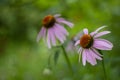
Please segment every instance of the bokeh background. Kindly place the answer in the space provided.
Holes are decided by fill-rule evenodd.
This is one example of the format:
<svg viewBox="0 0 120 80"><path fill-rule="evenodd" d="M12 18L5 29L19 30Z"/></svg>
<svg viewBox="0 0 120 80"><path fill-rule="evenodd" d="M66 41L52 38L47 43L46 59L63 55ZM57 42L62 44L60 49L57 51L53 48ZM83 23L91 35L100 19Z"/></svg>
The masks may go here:
<svg viewBox="0 0 120 80"><path fill-rule="evenodd" d="M42 25L41 22L44 17L45 16L49 14L56 14L60 13L63 17L72 22L75 24L73 29L71 29L67 28L70 33L69 37L68 38L65 43L64 47L67 47L67 43L69 43L72 37L81 31L85 27L92 31L99 27L103 25L109 26L105 29L111 31L111 34L103 37L107 39L110 41L114 44L113 50L109 51L103 51L104 56L105 60L105 66L108 79L109 80L119 80L120 78L120 0L0 0L0 80L103 80L104 75L103 74L103 70L101 61L98 61L98 64L95 66L91 66L88 62L86 66L83 66L82 63L78 63L78 54L74 51L68 51L68 56L71 62L73 70L74 70L74 74L72 74L68 67L68 66L62 53L62 52L61 48L57 47L57 48L48 49L45 42L42 40L38 43L36 42L36 38L39 31Z"/></svg>

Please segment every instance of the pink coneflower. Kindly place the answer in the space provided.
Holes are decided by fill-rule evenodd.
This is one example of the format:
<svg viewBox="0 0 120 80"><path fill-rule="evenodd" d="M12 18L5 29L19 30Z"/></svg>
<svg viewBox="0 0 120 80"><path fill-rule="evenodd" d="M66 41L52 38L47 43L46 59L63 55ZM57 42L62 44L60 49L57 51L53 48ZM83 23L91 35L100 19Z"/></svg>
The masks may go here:
<svg viewBox="0 0 120 80"><path fill-rule="evenodd" d="M107 26L103 26L99 28L93 32L89 34L88 31L89 30L85 28L83 31L85 33L81 36L80 40L76 41L75 46L80 45L81 46L78 51L79 55L80 55L82 54L82 60L84 67L86 65L86 61L92 65L93 65L97 64L96 59L101 60L102 60L101 56L103 56L97 51L100 50L111 50L113 46L113 44L107 40L103 39L100 38L100 37L109 33L110 33L110 31L106 31L98 32L105 27ZM79 60L80 60L80 56L79 56Z"/></svg>
<svg viewBox="0 0 120 80"><path fill-rule="evenodd" d="M59 14L57 14L53 16L51 15L49 15L44 18L42 22L43 27L41 29L37 37L37 43L39 41L42 36L45 40L47 40L48 49L49 48L51 48L51 46L56 46L56 40L60 41L60 43L64 43L65 39L66 41L66 36L69 34L67 30L64 28L63 24L64 24L70 27L71 29L73 26L73 24L72 23L67 21L63 18L61 18Z"/></svg>

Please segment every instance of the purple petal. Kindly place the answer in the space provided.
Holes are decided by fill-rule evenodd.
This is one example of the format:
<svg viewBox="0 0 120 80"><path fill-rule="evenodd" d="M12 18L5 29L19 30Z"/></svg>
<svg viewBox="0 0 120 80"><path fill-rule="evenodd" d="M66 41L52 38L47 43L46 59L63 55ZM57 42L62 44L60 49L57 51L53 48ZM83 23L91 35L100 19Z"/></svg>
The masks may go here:
<svg viewBox="0 0 120 80"><path fill-rule="evenodd" d="M79 61L80 63L81 54L83 50L81 46L78 50L79 56Z"/></svg>
<svg viewBox="0 0 120 80"><path fill-rule="evenodd" d="M76 35L75 36L73 40L76 41L80 39L84 34L82 30L81 32L80 32Z"/></svg>
<svg viewBox="0 0 120 80"><path fill-rule="evenodd" d="M63 18L56 18L56 20L58 23L62 23L67 25L71 28L72 28L74 24L68 21L67 21Z"/></svg>
<svg viewBox="0 0 120 80"><path fill-rule="evenodd" d="M78 50L78 53L82 53L82 48L81 46Z"/></svg>
<svg viewBox="0 0 120 80"><path fill-rule="evenodd" d="M80 40L77 40L75 44L76 47L79 43L80 45Z"/></svg>
<svg viewBox="0 0 120 80"><path fill-rule="evenodd" d="M65 36L60 34L59 30L55 28L57 26L53 26L55 27L53 28L55 33L55 35L60 42L63 43L64 43L65 37Z"/></svg>
<svg viewBox="0 0 120 80"><path fill-rule="evenodd" d="M54 33L54 29L52 27L50 30L49 28L49 32L51 39L51 41L54 46L56 45L56 41Z"/></svg>
<svg viewBox="0 0 120 80"><path fill-rule="evenodd" d="M99 33L97 32L104 28L108 26L102 26L100 27L93 32L90 33L91 36L93 36L97 33Z"/></svg>
<svg viewBox="0 0 120 80"><path fill-rule="evenodd" d="M47 42L48 48L51 48L50 37L50 29L48 29L47 38Z"/></svg>
<svg viewBox="0 0 120 80"><path fill-rule="evenodd" d="M40 37L45 37L46 33L46 29L43 27L42 27L37 37L37 42L40 42L38 41L42 38Z"/></svg>
<svg viewBox="0 0 120 80"><path fill-rule="evenodd" d="M79 63L80 61L82 51L82 47L80 47L78 51L79 55Z"/></svg>
<svg viewBox="0 0 120 80"><path fill-rule="evenodd" d="M86 28L84 29L83 30L84 34L88 34L88 29Z"/></svg>
<svg viewBox="0 0 120 80"><path fill-rule="evenodd" d="M97 49L91 48L94 53L95 53L99 56L104 56L102 55L96 50Z"/></svg>
<svg viewBox="0 0 120 80"><path fill-rule="evenodd" d="M101 60L103 59L99 56L100 54L96 51L94 49L94 52L92 48L91 51L91 53L96 59ZM98 54L99 54L99 55L98 56Z"/></svg>
<svg viewBox="0 0 120 80"><path fill-rule="evenodd" d="M110 33L110 31L104 31L99 33L98 33L93 37L96 38L97 38Z"/></svg>
<svg viewBox="0 0 120 80"><path fill-rule="evenodd" d="M93 36L97 33L95 32L91 32L90 35Z"/></svg>
<svg viewBox="0 0 120 80"><path fill-rule="evenodd" d="M98 64L96 62L96 60L92 53L91 49L86 49L86 53L87 61L92 65Z"/></svg>
<svg viewBox="0 0 120 80"><path fill-rule="evenodd" d="M97 49L104 50L111 50L113 46L113 44L107 40L103 39L94 39L94 42L93 47Z"/></svg>
<svg viewBox="0 0 120 80"><path fill-rule="evenodd" d="M86 59L87 61L86 56L86 49L84 49L82 55L82 60L84 67L86 64Z"/></svg>
<svg viewBox="0 0 120 80"><path fill-rule="evenodd" d="M69 34L65 28L59 24L55 24L55 25L61 33L66 34L64 35L69 35Z"/></svg>
<svg viewBox="0 0 120 80"><path fill-rule="evenodd" d="M56 29L54 31L64 40L66 40L66 35L64 33L60 32L60 31L55 25L54 29Z"/></svg>

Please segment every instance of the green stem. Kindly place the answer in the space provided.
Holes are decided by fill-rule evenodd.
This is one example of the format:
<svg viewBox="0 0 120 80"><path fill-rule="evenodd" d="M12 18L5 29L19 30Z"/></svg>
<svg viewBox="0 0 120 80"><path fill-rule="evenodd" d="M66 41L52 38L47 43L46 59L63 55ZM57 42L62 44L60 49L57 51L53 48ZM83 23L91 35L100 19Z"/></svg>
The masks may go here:
<svg viewBox="0 0 120 80"><path fill-rule="evenodd" d="M66 53L65 49L63 45L61 47L63 51L63 54L66 60L69 67L73 74L73 72L72 67L68 57L67 55L67 51Z"/></svg>
<svg viewBox="0 0 120 80"><path fill-rule="evenodd" d="M104 80L107 80L107 77L105 67L104 63L104 59L103 57L102 64L102 65L104 73Z"/></svg>
<svg viewBox="0 0 120 80"><path fill-rule="evenodd" d="M104 63L105 65L104 61L104 57L103 56L102 65L104 73L104 80L107 80L107 78L105 66ZM102 51L98 51L102 54L103 55Z"/></svg>

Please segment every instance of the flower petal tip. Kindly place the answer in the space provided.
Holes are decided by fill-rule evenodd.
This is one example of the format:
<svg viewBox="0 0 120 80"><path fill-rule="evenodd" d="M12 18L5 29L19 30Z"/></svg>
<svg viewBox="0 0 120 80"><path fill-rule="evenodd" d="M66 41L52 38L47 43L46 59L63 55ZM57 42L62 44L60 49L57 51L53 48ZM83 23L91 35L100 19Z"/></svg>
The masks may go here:
<svg viewBox="0 0 120 80"><path fill-rule="evenodd" d="M56 17L56 18L61 16L61 14L55 14L54 17Z"/></svg>
<svg viewBox="0 0 120 80"><path fill-rule="evenodd" d="M83 66L86 66L86 64L83 64Z"/></svg>
<svg viewBox="0 0 120 80"><path fill-rule="evenodd" d="M86 28L83 29L84 34L88 34L88 29Z"/></svg>
<svg viewBox="0 0 120 80"><path fill-rule="evenodd" d="M93 64L90 65L95 66L97 63Z"/></svg>
<svg viewBox="0 0 120 80"><path fill-rule="evenodd" d="M78 42L77 40L74 46L76 46L80 43L79 39Z"/></svg>

